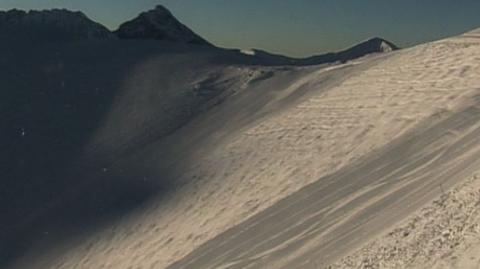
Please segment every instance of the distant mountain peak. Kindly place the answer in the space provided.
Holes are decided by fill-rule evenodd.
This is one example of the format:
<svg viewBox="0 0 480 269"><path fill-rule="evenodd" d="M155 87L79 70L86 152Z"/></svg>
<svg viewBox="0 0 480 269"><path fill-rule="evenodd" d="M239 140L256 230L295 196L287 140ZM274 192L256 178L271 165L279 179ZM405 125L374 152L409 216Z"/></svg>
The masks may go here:
<svg viewBox="0 0 480 269"><path fill-rule="evenodd" d="M112 33L104 26L91 20L84 13L77 11L77 12L61 9L41 10L43 11L32 10L27 12L22 10L13 9L8 11L0 11L0 36L2 35L11 38L18 38L27 39L33 41L40 41L44 40L53 41L59 41L85 39L108 39L113 37Z"/></svg>
<svg viewBox="0 0 480 269"><path fill-rule="evenodd" d="M394 51L400 49L395 44L379 37L376 37L369 39L357 45L358 46L362 46L371 48L375 52L389 52Z"/></svg>
<svg viewBox="0 0 480 269"><path fill-rule="evenodd" d="M154 9L142 13L134 19L124 23L114 32L120 39L148 39L163 40L183 43L205 45L211 45L210 43L195 33L190 29L176 19L168 9L161 5L157 5Z"/></svg>
<svg viewBox="0 0 480 269"><path fill-rule="evenodd" d="M311 56L306 58L293 58L256 49L247 49L239 50L239 52L245 55L271 64L292 65L316 65L340 62L345 62L357 59L371 54L391 52L400 49L395 44L379 37L375 37L366 40L356 45L341 51L325 53L325 54Z"/></svg>
<svg viewBox="0 0 480 269"><path fill-rule="evenodd" d="M333 62L338 62L336 61L345 62L350 61L359 58L372 54L379 53L385 53L394 51L400 49L395 44L384 39L378 37L374 37L369 39L349 48L342 51L315 56L310 57L302 60L301 61L306 64L315 64Z"/></svg>
<svg viewBox="0 0 480 269"><path fill-rule="evenodd" d="M173 16L171 12L165 7L162 5L156 5L154 9L152 9L156 12L163 12L168 14L172 16Z"/></svg>

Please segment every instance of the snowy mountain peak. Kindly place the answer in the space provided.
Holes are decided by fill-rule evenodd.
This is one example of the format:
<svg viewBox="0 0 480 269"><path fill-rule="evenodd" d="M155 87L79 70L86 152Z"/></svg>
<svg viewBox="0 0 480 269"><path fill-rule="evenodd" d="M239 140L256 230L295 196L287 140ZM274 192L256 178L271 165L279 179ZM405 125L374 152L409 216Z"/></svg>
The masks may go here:
<svg viewBox="0 0 480 269"><path fill-rule="evenodd" d="M384 39L378 37L374 37L358 45L364 45L362 46L368 47L374 50L376 50L376 52L389 52L400 49L397 46L390 42Z"/></svg>
<svg viewBox="0 0 480 269"><path fill-rule="evenodd" d="M81 12L75 12L64 9L57 9L37 11L34 10L26 12L21 10L14 9L7 11L0 11L0 36L4 36L10 38L19 38L34 41L41 41L45 40L52 41L61 41L85 39L106 39L114 37L108 29L100 24L89 19L86 15Z"/></svg>
<svg viewBox="0 0 480 269"><path fill-rule="evenodd" d="M317 60L321 59L325 61L335 59L335 61L339 61L343 62L348 61L362 57L370 54L391 52L399 49L396 45L384 39L378 37L374 37L358 44L345 50L339 52L326 54L324 55L312 57L311 60Z"/></svg>
<svg viewBox="0 0 480 269"><path fill-rule="evenodd" d="M155 9L142 13L136 18L121 25L117 31L114 31L120 39L153 39L192 44L206 45L210 45L210 43L195 33L175 18L169 10L159 4Z"/></svg>

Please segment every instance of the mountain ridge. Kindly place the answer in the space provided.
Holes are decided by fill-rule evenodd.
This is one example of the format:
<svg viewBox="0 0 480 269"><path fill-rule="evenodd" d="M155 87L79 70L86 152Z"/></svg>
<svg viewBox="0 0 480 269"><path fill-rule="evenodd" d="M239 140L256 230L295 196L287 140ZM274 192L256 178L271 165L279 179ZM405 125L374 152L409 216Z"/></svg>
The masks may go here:
<svg viewBox="0 0 480 269"><path fill-rule="evenodd" d="M67 41L90 40L109 40L113 39L126 40L156 40L182 44L197 45L208 47L216 47L212 43L200 36L178 20L168 9L161 5L157 5L154 9L143 12L134 18L121 24L116 30L112 31L100 23L96 22L80 11L71 11L67 9L34 10L26 11L15 9L0 12L0 35L7 39L25 39L31 41ZM305 58L295 58L254 49L238 51L256 60L265 61L266 64L285 65L313 65L337 62L346 62L373 53L389 52L400 49L391 42L378 37L374 37L342 51L310 56Z"/></svg>
<svg viewBox="0 0 480 269"><path fill-rule="evenodd" d="M239 51L242 53L249 56L271 61L285 64L286 65L314 65L337 62L345 62L359 58L374 53L387 53L401 49L391 42L379 37L374 37L356 44L346 49L336 52L332 52L301 58L290 57L279 54L270 53L266 51L257 49L241 50Z"/></svg>
<svg viewBox="0 0 480 269"><path fill-rule="evenodd" d="M154 9L141 13L135 18L126 22L121 24L118 29L114 33L121 39L145 39L164 40L190 44L203 45L213 45L190 29L175 18L175 17L168 9L161 5L157 5Z"/></svg>
<svg viewBox="0 0 480 269"><path fill-rule="evenodd" d="M110 39L114 37L112 33L104 26L90 19L83 13L79 11L71 11L66 9L36 10L25 11L16 9L5 11L0 11L0 36L4 36L8 38L17 39L25 39L33 41L55 41L78 40L85 39L89 40L94 39Z"/></svg>

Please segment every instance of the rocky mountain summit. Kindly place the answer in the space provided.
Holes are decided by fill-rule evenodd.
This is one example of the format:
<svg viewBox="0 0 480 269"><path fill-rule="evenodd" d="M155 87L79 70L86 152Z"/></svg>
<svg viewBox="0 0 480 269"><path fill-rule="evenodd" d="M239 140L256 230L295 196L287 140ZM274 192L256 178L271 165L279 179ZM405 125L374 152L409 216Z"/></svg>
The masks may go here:
<svg viewBox="0 0 480 269"><path fill-rule="evenodd" d="M159 4L155 9L142 13L137 17L130 21L123 23L115 33L120 39L148 39L163 40L184 43L202 45L211 45L210 43L195 33L175 18L169 10Z"/></svg>

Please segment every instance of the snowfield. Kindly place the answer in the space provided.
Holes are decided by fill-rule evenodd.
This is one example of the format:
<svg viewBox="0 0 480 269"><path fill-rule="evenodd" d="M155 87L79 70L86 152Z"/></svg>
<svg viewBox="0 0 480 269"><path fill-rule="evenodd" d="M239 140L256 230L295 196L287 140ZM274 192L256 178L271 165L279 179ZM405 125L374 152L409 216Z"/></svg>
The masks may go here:
<svg viewBox="0 0 480 269"><path fill-rule="evenodd" d="M5 77L2 88L15 89L17 95L3 94L0 109L6 139L13 143L1 147L16 154L0 156L9 169L2 183L6 191L0 200L7 218L0 228L0 258L9 259L4 268L108 269L207 268L371 268L418 268L475 265L470 259L478 249L478 180L474 175L480 167L480 33L475 31L460 36L397 51L379 39L383 52L347 61L321 64L281 64L288 60L271 55L266 58L255 58L256 54L205 46L145 40L108 40L61 44L45 44L30 48L1 46L10 53L0 64L0 70ZM390 232L390 228L403 221L400 227ZM26 50L34 57L22 58ZM24 164L35 163L27 172Z"/></svg>
<svg viewBox="0 0 480 269"><path fill-rule="evenodd" d="M389 232L374 240L340 261L328 267L329 269L340 268L424 268L447 269L451 268L466 269L474 269L480 267L480 258L478 254L480 250L480 182L478 172L450 192L443 193L440 197L420 210Z"/></svg>
<svg viewBox="0 0 480 269"><path fill-rule="evenodd" d="M335 67L292 67L285 69L274 67L230 67L236 78L246 77L231 96L170 135L111 166L108 171L114 173L133 163L142 171L149 168L147 179L154 180L160 175L167 175L173 185L166 194L151 199L140 208L94 232L45 264L44 268L256 268L314 268L335 260L381 231L410 214L440 193L440 186L445 189L469 176L477 164L479 145L473 137L479 125L477 118L478 75L480 71L480 39L470 34L415 47L390 54L367 57ZM104 126L119 126L111 119L120 114L115 110L136 99L127 93L116 100ZM98 136L116 132L99 130Z"/></svg>

